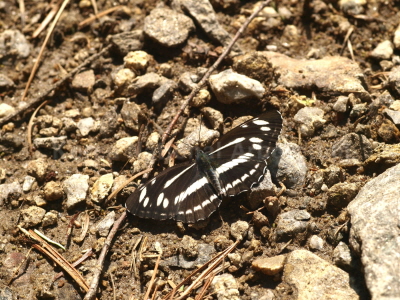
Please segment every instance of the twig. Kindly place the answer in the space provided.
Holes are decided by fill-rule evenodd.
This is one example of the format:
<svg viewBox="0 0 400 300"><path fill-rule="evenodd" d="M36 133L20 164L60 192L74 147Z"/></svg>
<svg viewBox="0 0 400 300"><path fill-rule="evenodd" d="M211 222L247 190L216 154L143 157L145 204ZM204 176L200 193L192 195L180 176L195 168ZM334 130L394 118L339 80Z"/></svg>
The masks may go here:
<svg viewBox="0 0 400 300"><path fill-rule="evenodd" d="M45 101L39 105L33 113L29 121L27 129L27 140L29 152L29 153L32 157L33 152L32 139L31 140L32 134L32 130L35 117L38 111L45 105L50 101L47 100Z"/></svg>
<svg viewBox="0 0 400 300"><path fill-rule="evenodd" d="M95 54L88 58L80 65L73 70L67 75L46 91L45 91L38 97L29 102L27 102L25 106L8 115L0 120L0 126L8 122L16 116L27 110L27 109L36 105L41 102L54 90L55 90L61 86L77 73L83 68L97 59L105 53L109 51L113 44L110 44L101 51L99 53Z"/></svg>
<svg viewBox="0 0 400 300"><path fill-rule="evenodd" d="M123 7L124 6L116 6L99 13L95 12L95 15L90 17L83 21L78 24L78 28L80 29L89 24L97 19L113 12Z"/></svg>
<svg viewBox="0 0 400 300"><path fill-rule="evenodd" d="M150 282L148 288L144 297L144 300L147 300L150 294L152 287L153 286L155 277L158 270L158 266L161 258L162 253L159 253L154 269Z"/></svg>
<svg viewBox="0 0 400 300"><path fill-rule="evenodd" d="M46 27L50 22L56 14L62 2L62 0L60 0L56 3L52 3L50 4L51 10L44 19L39 26L34 32L32 35L32 38L36 38Z"/></svg>
<svg viewBox="0 0 400 300"><path fill-rule="evenodd" d="M102 273L103 264L106 256L111 246L112 241L122 222L125 220L126 216L126 210L115 223L108 236L107 237L96 265L95 271L88 291L84 298L84 300L89 300L94 299L98 286L101 273Z"/></svg>
<svg viewBox="0 0 400 300"><path fill-rule="evenodd" d="M93 249L91 249L88 251L82 256L77 260L71 264L74 267L78 266L80 264L88 258L94 254ZM59 278L63 276L65 274L62 272L60 272L54 276L53 281L55 281Z"/></svg>

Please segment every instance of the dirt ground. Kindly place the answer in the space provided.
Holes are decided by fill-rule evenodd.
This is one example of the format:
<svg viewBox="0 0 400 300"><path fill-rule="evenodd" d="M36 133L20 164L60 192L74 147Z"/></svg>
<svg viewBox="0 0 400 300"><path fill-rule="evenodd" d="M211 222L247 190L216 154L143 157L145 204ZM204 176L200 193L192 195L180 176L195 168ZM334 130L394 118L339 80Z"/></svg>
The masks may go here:
<svg viewBox="0 0 400 300"><path fill-rule="evenodd" d="M44 179L35 183L31 190L16 197L9 196L0 207L0 288L4 293L8 281L16 277L9 286L14 296L5 299L83 299L85 293L68 277L53 282L53 276L62 270L34 249L18 275L10 273L28 252L30 244L17 228L21 221L22 210L37 204L36 197L43 195L46 183L52 181L60 184L74 173L89 175L89 187L106 172L130 177L133 172L131 163L111 161L108 155L116 141L124 137L136 136L140 133L126 126L121 118L121 107L112 76L123 64L123 57L116 52L102 56L87 67L95 72L94 91L84 92L71 88L71 80L45 99L50 101L36 114L43 121L34 123L32 138L44 137L40 130L46 127L45 115L62 120L67 110L76 109L81 113L76 119L88 117L106 123L112 134L103 134L99 130L83 136L75 131L67 132L66 144L58 151L35 149L31 157L26 140L28 124L34 109L29 109L2 126L1 185L16 182L22 184L29 170L29 162L39 158L44 159L48 165ZM314 49L320 58L331 55L340 55L351 58L348 45L345 41L346 34L339 25L345 18L354 28L350 39L355 61L361 68L366 79L365 88L371 94L385 92L385 84L376 90L371 87L381 83L376 74L387 71L369 54L381 41L393 39L400 15L399 1L367 1L360 13L352 14L343 11L337 1L284 1L276 2L275 7L286 7L292 14L271 28L258 28L246 31L238 42L244 53L265 49L267 45L277 45L276 52L295 58L309 58L310 50ZM240 207L249 207L245 194L223 203L218 211L200 226L178 225L172 221L145 220L131 216L117 234L107 257L97 299L142 299L155 264L155 258L144 258L135 274L131 269L132 250L139 238L147 237L148 253L156 254L154 246L157 241L163 249L163 260L167 260L182 251L184 235L190 236L199 243L214 245L216 251L220 251L233 242L229 233L231 224L239 220L248 221L253 228L254 239L261 241L260 248L251 253L255 256L271 256L288 253L297 249L309 249L308 239L317 232L310 229L291 238L278 239L275 229L275 217L262 210L269 220L269 230L253 227L252 215ZM332 263L333 250L340 241L348 243L349 228L346 219L345 209L332 209L326 207L326 192L316 193L309 184L315 171L326 167L333 140L325 137L328 124L343 133L352 132L356 122L372 125L376 120L358 120L343 116L340 120L333 113L327 114L325 127L317 131L313 137L299 141L298 129L294 120L293 97L317 98L322 108L336 102L337 95L330 95L320 91L277 89L274 74L263 82L267 91L261 101L228 105L219 103L213 96L207 105L221 112L228 128L232 119L249 115L256 116L263 107L280 109L284 120L283 136L288 142L298 143L307 161L308 173L304 186L286 192L279 199L280 213L303 207L312 215L312 225L318 227L317 234L325 241L323 249L316 251L317 255ZM100 51L110 43L110 36L122 32L123 25L135 29L143 29L144 18L156 7L157 1L131 0L111 4L125 7L80 29L77 24L94 13L89 1L70 2L55 29L29 90L27 100L33 99L52 86L86 58ZM47 201L42 207L47 211L57 212L57 224L49 226L33 226L64 245L68 242L68 250L59 252L71 263L79 258L84 250L95 248L97 254L85 262L79 269L89 283L104 238L95 233L94 226L111 211L116 211L117 217L125 210L121 207L136 185L131 182L107 207L89 201L71 211L65 208L66 194L54 201ZM39 50L44 40L46 31L32 39L33 32L48 13L50 2L25 2L26 24L21 24L20 11L16 1L0 1L0 31L7 29L18 29L26 36L32 48L28 58L12 56L2 58L0 71L16 84L1 91L1 101L17 108ZM199 67L209 68L221 52L221 45L210 40L198 26L183 45L170 49L159 46L145 37L142 49L154 57L147 71L158 72L160 64L167 63L172 66L173 73L171 79L177 82L183 72L194 71ZM254 275L249 258L237 270L229 269L239 283L240 299L254 299L255 292L262 294L265 289L271 289L276 299L296 299L292 288L284 282L279 274L269 277ZM165 131L186 95L176 89L169 101L160 107L152 105L150 92L141 93L135 100L140 106L143 113ZM232 36L236 33L238 21L248 16L256 1L233 1L212 1L218 20ZM375 166L344 168L343 175L347 181L363 184L386 169ZM160 287L160 294L165 295L170 288L167 281L179 282L193 270L165 264L161 266L159 276L164 282ZM90 217L89 231L82 243L73 242L81 233L81 228L74 227L69 238L68 234L74 214L87 210ZM370 299L365 285L362 269L361 265L350 272L360 299ZM287 25L295 25L301 38L287 47L284 31ZM178 126L188 117L199 117L199 108L190 107L178 121ZM140 134L143 142L154 128L145 124ZM97 2L99 12L111 7L110 1ZM249 250L250 242L239 244L237 251L242 254ZM232 66L232 59L226 59L216 72ZM7 268L4 261L12 255L16 265ZM395 134L386 144L395 144L400 139ZM380 135L371 133L371 138L382 143ZM387 89L394 98L399 97L394 91ZM210 294L203 299L214 299L215 295ZM156 165L157 172L166 166ZM377 131L376 123L370 130ZM330 160L331 166L337 162Z"/></svg>

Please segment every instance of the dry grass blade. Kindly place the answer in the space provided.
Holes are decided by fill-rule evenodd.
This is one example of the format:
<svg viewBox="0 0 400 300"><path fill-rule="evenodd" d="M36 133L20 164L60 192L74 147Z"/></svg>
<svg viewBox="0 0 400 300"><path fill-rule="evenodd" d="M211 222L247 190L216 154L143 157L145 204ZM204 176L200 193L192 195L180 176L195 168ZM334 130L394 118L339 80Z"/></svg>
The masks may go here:
<svg viewBox="0 0 400 300"><path fill-rule="evenodd" d="M158 270L158 268L162 253L160 253L157 258L157 259L153 272L148 288L145 295L144 300L148 299L149 296L151 291L152 287L153 286L155 277Z"/></svg>
<svg viewBox="0 0 400 300"><path fill-rule="evenodd" d="M32 141L32 130L35 117L38 111L45 105L50 101L47 100L45 101L37 107L37 108L33 113L29 121L27 129L27 141L29 152L29 153L32 157L33 150Z"/></svg>
<svg viewBox="0 0 400 300"><path fill-rule="evenodd" d="M47 44L54 29L61 15L69 1L70 0L64 0L64 1L61 6L57 13L57 14L52 24L49 29L45 39L43 43L38 56L36 60L26 86L22 96L20 100L22 102L25 100L27 93L34 76L35 76L37 70L42 56Z"/></svg>
<svg viewBox="0 0 400 300"><path fill-rule="evenodd" d="M36 38L46 27L54 17L59 9L60 6L62 2L62 0L61 0L56 3L57 4L52 3L50 4L51 8L51 10L39 26L34 32L32 35L32 38Z"/></svg>
<svg viewBox="0 0 400 300"><path fill-rule="evenodd" d="M204 296L204 295L209 287L216 274L214 273L216 272L212 272L206 282L203 286L200 292L196 297L195 300L201 300Z"/></svg>
<svg viewBox="0 0 400 300"><path fill-rule="evenodd" d="M98 13L98 9L96 0L91 0L91 1L95 15L99 14Z"/></svg>
<svg viewBox="0 0 400 300"><path fill-rule="evenodd" d="M176 137L174 137L170 139L164 146L163 150L161 152L161 157L165 157L165 156L171 147L173 143L174 142Z"/></svg>
<svg viewBox="0 0 400 300"><path fill-rule="evenodd" d="M91 249L88 251L76 261L73 263L72 264L73 267L75 267L82 263L84 261L88 258L92 256L94 253L92 249ZM56 280L64 275L63 272L59 272L59 273L55 275L53 281L57 281Z"/></svg>
<svg viewBox="0 0 400 300"><path fill-rule="evenodd" d="M80 29L88 25L97 19L102 17L115 11L125 6L117 6L112 8L111 8L97 14L97 13L93 16L90 17L83 21L79 23L78 28Z"/></svg>
<svg viewBox="0 0 400 300"><path fill-rule="evenodd" d="M25 27L25 5L24 0L20 0L18 1L19 3L20 12L21 18L21 22L22 28Z"/></svg>
<svg viewBox="0 0 400 300"><path fill-rule="evenodd" d="M84 212L80 215L81 217L82 228L81 235L78 237L74 238L74 242L77 243L81 243L84 239L88 230L89 227L90 219L89 215L86 210L85 212Z"/></svg>

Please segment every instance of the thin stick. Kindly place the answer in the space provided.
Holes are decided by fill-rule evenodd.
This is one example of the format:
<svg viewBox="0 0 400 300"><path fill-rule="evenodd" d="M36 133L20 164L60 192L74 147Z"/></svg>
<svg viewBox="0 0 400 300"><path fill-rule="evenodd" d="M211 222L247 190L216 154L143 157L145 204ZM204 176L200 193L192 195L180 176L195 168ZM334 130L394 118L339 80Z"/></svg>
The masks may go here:
<svg viewBox="0 0 400 300"><path fill-rule="evenodd" d="M22 96L20 100L22 102L25 100L27 93L35 75L38 68L40 61L41 63L41 58L52 33L61 15L69 1L70 0L64 0L54 20L49 29L41 48L38 56L36 60L31 73L24 91Z"/></svg>
<svg viewBox="0 0 400 300"><path fill-rule="evenodd" d="M71 264L74 267L78 266L80 264L88 258L94 254L93 249L91 249L88 251L82 256L77 260ZM62 272L60 272L54 276L53 281L55 281L59 278L63 276L65 274Z"/></svg>
<svg viewBox="0 0 400 300"><path fill-rule="evenodd" d="M31 140L32 134L32 130L35 117L38 111L45 105L50 101L46 100L37 107L37 108L33 113L29 121L27 129L27 140L29 152L29 153L32 157L33 152L32 139Z"/></svg>
<svg viewBox="0 0 400 300"><path fill-rule="evenodd" d="M16 116L43 101L52 91L57 89L61 86L77 73L83 68L97 59L105 53L109 51L113 44L108 45L108 46L98 53L93 55L85 60L84 62L73 70L67 75L46 91L40 94L40 96L36 98L29 102L27 102L25 106L8 115L0 120L0 126L8 122Z"/></svg>
<svg viewBox="0 0 400 300"><path fill-rule="evenodd" d="M62 2L62 0L61 0L56 3L57 4L52 3L50 4L51 8L51 10L44 19L39 26L34 32L32 35L32 38L36 38L46 27L51 21L56 14Z"/></svg>
<svg viewBox="0 0 400 300"><path fill-rule="evenodd" d="M153 287L155 277L158 270L158 266L161 258L162 253L160 253L157 258L157 259L152 276L147 290L145 295L143 299L145 300L148 299L149 296L151 291L152 285Z"/></svg>
<svg viewBox="0 0 400 300"><path fill-rule="evenodd" d="M100 276L101 275L104 261L109 249L110 249L112 241L122 222L125 220L126 216L126 210L115 223L108 236L107 237L96 265L94 274L88 291L84 298L84 300L90 300L95 298L95 295L98 287Z"/></svg>
<svg viewBox="0 0 400 300"><path fill-rule="evenodd" d="M80 29L80 28L84 27L97 19L102 17L115 11L119 9L124 6L115 6L117 7L113 7L102 12L98 13L95 12L95 15L90 17L83 21L78 24L78 28Z"/></svg>

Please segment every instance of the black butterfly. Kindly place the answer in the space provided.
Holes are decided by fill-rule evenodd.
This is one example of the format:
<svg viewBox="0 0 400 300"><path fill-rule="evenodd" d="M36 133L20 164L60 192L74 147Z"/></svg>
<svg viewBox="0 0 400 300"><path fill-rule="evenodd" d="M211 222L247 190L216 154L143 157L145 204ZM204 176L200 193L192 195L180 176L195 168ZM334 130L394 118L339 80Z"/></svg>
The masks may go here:
<svg viewBox="0 0 400 300"><path fill-rule="evenodd" d="M223 198L227 196L233 196L249 190L260 182L267 169L266 160L274 149L282 128L282 119L280 113L276 111L270 111L248 121L236 127L224 135L213 145L214 149L206 153L200 150L196 150L196 157L194 162L187 162L167 169L143 185L130 195L126 202L126 208L132 214L140 217L160 220L171 219L188 223L193 223L199 220L205 219L218 208Z"/></svg>

